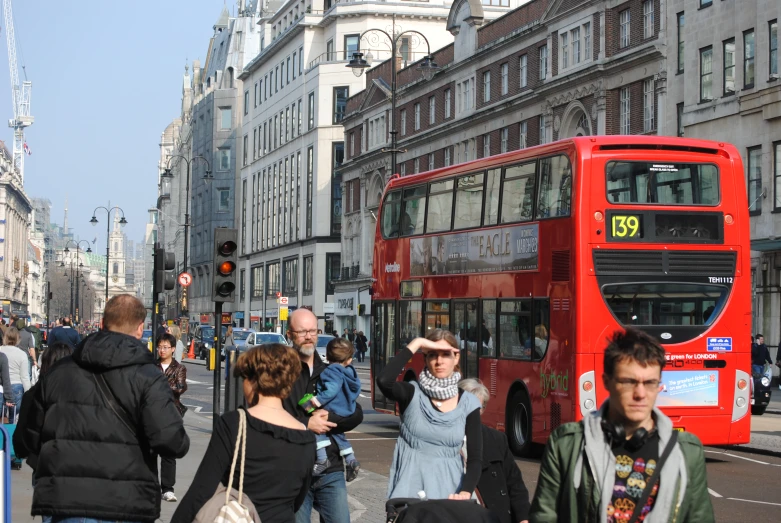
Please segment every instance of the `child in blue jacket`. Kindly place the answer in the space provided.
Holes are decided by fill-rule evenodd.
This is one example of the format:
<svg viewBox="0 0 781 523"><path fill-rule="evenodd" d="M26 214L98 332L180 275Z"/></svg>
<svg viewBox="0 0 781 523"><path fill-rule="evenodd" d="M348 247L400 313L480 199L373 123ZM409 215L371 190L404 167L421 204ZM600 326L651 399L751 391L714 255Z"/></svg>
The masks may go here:
<svg viewBox="0 0 781 523"><path fill-rule="evenodd" d="M338 416L347 417L354 413L357 399L361 390L361 384L355 368L351 365L355 349L352 343L347 338L335 338L329 342L326 348L326 355L329 365L320 375L316 390L318 394L310 399L311 406L315 408L324 408ZM355 479L361 466L355 457L353 449L344 434L334 434L330 436L336 441L347 467L346 480L349 482ZM330 465L326 452L326 448L331 442L328 434L317 435L317 456L314 468L314 475L322 475Z"/></svg>

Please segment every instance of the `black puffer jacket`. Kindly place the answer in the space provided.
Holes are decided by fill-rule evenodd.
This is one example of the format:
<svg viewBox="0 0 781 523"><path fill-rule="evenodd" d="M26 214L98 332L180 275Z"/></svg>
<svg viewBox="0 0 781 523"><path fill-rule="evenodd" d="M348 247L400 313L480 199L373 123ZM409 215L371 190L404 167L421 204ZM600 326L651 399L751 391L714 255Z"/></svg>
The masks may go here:
<svg viewBox="0 0 781 523"><path fill-rule="evenodd" d="M32 514L128 521L155 521L160 515L161 493L156 472L156 454L173 458L182 458L189 450L189 440L166 378L156 366L152 355L138 339L119 333L102 331L88 337L80 343L72 355L57 362L48 372L38 388L24 437L28 449L39 456L35 476L37 482L33 497ZM116 400L136 422L134 436L110 407L97 387L93 373L102 373Z"/></svg>

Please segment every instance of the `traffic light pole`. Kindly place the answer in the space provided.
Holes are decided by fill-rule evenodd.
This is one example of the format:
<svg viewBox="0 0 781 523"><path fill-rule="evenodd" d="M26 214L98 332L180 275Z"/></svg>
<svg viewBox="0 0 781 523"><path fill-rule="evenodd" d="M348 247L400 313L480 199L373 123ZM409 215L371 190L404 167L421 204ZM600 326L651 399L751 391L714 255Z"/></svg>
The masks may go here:
<svg viewBox="0 0 781 523"><path fill-rule="evenodd" d="M215 303L215 325L214 330L216 339L214 344L215 350L215 362L213 384L213 430L215 430L220 417L220 399L221 377L221 363L222 341L221 331L222 323L222 312L223 304L220 300Z"/></svg>
<svg viewBox="0 0 781 523"><path fill-rule="evenodd" d="M151 329L152 349L154 355L156 353L158 321L158 294L160 291L157 286L157 278L155 274L153 278L152 303L152 324ZM156 270L158 267L158 262L157 258L160 245L157 241L154 245L153 258L153 266Z"/></svg>

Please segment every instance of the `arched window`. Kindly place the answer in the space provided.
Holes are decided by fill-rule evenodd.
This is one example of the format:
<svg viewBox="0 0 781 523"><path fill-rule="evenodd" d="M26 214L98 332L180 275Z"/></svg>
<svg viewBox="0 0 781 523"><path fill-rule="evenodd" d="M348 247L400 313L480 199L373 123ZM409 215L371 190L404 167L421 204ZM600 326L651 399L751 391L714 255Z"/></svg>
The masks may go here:
<svg viewBox="0 0 781 523"><path fill-rule="evenodd" d="M119 272L119 264L115 262L113 265L113 274L118 274Z"/></svg>

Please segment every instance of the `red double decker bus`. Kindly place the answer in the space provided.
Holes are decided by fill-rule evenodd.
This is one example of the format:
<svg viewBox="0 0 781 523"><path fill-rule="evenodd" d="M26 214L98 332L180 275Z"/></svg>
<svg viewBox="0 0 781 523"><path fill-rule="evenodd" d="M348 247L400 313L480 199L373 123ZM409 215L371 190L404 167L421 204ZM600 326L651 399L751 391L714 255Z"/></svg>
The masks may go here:
<svg viewBox="0 0 781 523"><path fill-rule="evenodd" d="M748 209L743 167L738 151L730 144L664 137L599 136L574 138L402 178L394 177L385 188L376 232L374 258L372 361L373 377L410 340L438 326L454 332L460 345L462 376L480 378L492 395L482 422L505 431L515 454L528 454L533 442L544 443L552 430L599 407L607 396L602 382L603 350L611 333L627 325L641 329L661 340L668 357L658 404L678 429L693 432L706 444L746 443L750 436L750 266ZM374 386L371 400L377 410L392 412L395 406ZM422 357L416 355L398 379L412 380L422 367Z"/></svg>

